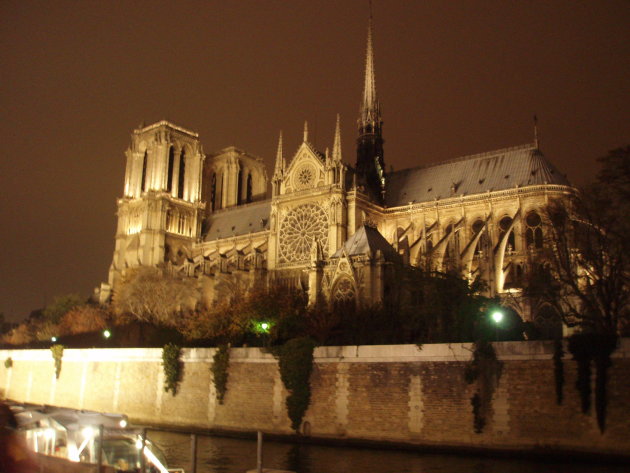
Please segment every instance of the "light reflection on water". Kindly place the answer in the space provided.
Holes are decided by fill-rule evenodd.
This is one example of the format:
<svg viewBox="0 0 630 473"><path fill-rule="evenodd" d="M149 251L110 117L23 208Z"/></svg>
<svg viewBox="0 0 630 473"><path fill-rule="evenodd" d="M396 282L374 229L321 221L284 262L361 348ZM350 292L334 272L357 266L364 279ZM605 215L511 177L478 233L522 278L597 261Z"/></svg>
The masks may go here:
<svg viewBox="0 0 630 473"><path fill-rule="evenodd" d="M299 473L544 473L620 473L627 472L626 468L620 466L579 463L556 463L520 460L496 459L481 457L432 454L403 451L309 445L301 445L271 441L264 441L263 464L265 468L289 470ZM243 473L256 467L256 442L252 440L205 436L197 435L197 473ZM187 473L191 472L191 442L190 435L180 433L149 431L148 437L162 449L170 467L183 467Z"/></svg>

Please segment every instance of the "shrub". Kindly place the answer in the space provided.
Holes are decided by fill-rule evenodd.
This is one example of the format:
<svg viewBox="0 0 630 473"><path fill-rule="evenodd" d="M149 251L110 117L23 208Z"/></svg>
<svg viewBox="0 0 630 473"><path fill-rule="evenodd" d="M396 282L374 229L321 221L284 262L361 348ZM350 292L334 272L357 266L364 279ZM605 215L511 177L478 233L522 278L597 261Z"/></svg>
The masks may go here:
<svg viewBox="0 0 630 473"><path fill-rule="evenodd" d="M60 344L54 344L50 349L54 360L55 366L55 374L57 379L59 378L62 364L63 350L64 352L64 346Z"/></svg>
<svg viewBox="0 0 630 473"><path fill-rule="evenodd" d="M216 392L216 398L219 402L219 404L223 404L224 397L227 391L228 373L230 352L228 345L220 345L217 349L213 357L213 364L211 368L211 371L213 375L213 381Z"/></svg>
<svg viewBox="0 0 630 473"><path fill-rule="evenodd" d="M304 415L310 403L311 392L310 387L310 377L313 366L313 353L315 346L314 342L310 339L305 337L291 339L283 345L273 349L274 355L278 358L281 378L285 387L289 392L286 401L287 410L291 423L293 429L298 433Z"/></svg>
<svg viewBox="0 0 630 473"><path fill-rule="evenodd" d="M179 359L181 351L181 347L173 343L169 343L163 346L162 354L164 374L165 375L164 384L165 393L170 391L174 397L177 393L178 385L181 379L181 363Z"/></svg>
<svg viewBox="0 0 630 473"><path fill-rule="evenodd" d="M104 330L108 325L110 318L110 314L106 311L98 307L90 305L84 305L75 307L69 311L62 317L58 327L60 334L75 334L92 332Z"/></svg>

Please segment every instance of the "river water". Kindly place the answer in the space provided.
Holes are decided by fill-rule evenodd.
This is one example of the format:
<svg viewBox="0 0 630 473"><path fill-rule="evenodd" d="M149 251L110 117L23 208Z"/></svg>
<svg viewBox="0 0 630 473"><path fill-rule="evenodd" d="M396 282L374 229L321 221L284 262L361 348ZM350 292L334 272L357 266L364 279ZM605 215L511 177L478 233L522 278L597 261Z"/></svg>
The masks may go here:
<svg viewBox="0 0 630 473"><path fill-rule="evenodd" d="M293 444L273 441L264 441L263 467L288 470L298 473L544 473L627 473L629 467L579 462L572 463L564 462L560 463L517 459L494 459L485 457L433 454L406 451ZM243 473L256 467L256 440L250 440L198 435L197 443L197 473ZM148 437L165 452L169 467L183 467L187 473L191 473L191 435L178 433L149 431Z"/></svg>

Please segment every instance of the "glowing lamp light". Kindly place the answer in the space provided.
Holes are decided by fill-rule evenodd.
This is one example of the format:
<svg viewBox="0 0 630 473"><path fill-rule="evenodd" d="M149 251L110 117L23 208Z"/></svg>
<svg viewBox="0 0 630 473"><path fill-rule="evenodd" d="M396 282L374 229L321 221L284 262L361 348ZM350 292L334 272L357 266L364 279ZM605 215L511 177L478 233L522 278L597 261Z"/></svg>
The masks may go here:
<svg viewBox="0 0 630 473"><path fill-rule="evenodd" d="M57 337L56 336L52 336L54 337L51 337L51 342L55 342L57 341Z"/></svg>
<svg viewBox="0 0 630 473"><path fill-rule="evenodd" d="M119 426L124 429L127 425L127 421L124 419L123 419L119 422Z"/></svg>
<svg viewBox="0 0 630 473"><path fill-rule="evenodd" d="M110 338L112 334L111 335L111 331L106 329L106 330L103 331L103 336L105 339L109 339Z"/></svg>
<svg viewBox="0 0 630 473"><path fill-rule="evenodd" d="M500 311L496 311L491 314L491 316L492 320L497 324L498 324L502 321L504 316L502 312Z"/></svg>
<svg viewBox="0 0 630 473"><path fill-rule="evenodd" d="M253 331L256 333L261 334L265 334L269 333L270 329L271 329L272 323L265 321L258 321L253 323Z"/></svg>

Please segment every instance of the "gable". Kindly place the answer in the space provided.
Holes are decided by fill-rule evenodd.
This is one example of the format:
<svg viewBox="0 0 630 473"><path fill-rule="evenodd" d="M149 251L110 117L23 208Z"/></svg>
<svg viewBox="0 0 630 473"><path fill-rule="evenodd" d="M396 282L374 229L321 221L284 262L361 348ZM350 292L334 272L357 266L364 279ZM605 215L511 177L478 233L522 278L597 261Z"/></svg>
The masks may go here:
<svg viewBox="0 0 630 473"><path fill-rule="evenodd" d="M288 193L305 190L321 186L324 184L325 170L321 155L308 143L304 141L298 149L293 158L286 172L284 180L285 192Z"/></svg>

